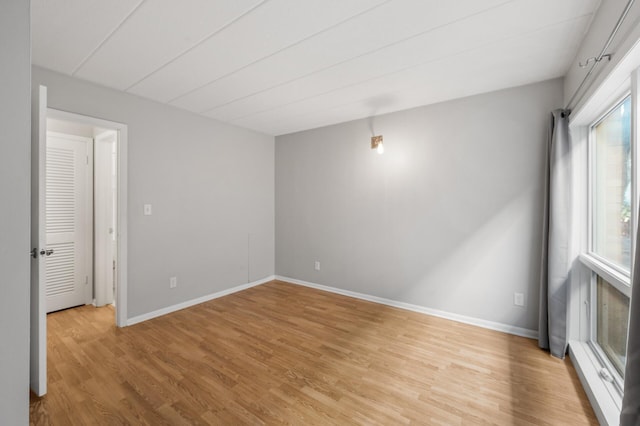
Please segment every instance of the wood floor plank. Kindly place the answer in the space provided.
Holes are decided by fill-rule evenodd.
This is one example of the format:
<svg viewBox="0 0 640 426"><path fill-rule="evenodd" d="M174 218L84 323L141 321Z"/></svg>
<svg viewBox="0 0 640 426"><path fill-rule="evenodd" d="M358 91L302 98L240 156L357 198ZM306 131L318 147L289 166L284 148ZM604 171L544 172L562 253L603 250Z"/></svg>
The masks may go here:
<svg viewBox="0 0 640 426"><path fill-rule="evenodd" d="M33 425L104 424L140 425L241 424L404 424L590 425L598 424L569 359L561 361L538 349L533 340L277 281L272 282L123 329L115 328L113 309L87 306L48 315L48 342L49 392L44 398L31 397L30 420Z"/></svg>

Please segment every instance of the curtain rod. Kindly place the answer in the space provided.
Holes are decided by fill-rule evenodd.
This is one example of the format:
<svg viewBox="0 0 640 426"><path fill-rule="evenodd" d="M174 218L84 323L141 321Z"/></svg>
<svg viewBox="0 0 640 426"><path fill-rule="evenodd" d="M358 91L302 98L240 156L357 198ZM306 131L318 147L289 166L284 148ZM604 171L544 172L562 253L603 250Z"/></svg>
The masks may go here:
<svg viewBox="0 0 640 426"><path fill-rule="evenodd" d="M573 102L601 60L606 56L610 61L611 55L606 53L614 38L618 32L629 11L635 0L629 0L626 6L604 46L602 50L598 56L594 58L590 58L586 61L585 66L593 59L593 64L578 87L569 101L565 109L571 112L570 108Z"/></svg>

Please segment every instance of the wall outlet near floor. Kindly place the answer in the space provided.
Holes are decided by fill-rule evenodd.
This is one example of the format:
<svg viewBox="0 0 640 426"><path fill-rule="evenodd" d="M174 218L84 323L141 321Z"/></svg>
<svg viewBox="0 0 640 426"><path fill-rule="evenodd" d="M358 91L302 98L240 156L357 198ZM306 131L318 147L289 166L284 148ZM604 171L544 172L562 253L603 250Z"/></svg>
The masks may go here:
<svg viewBox="0 0 640 426"><path fill-rule="evenodd" d="M514 293L514 305L519 306L524 306L524 294L522 293L516 293L518 292Z"/></svg>
<svg viewBox="0 0 640 426"><path fill-rule="evenodd" d="M170 277L169 282L170 289L171 288L176 288L177 286L177 277Z"/></svg>
<svg viewBox="0 0 640 426"><path fill-rule="evenodd" d="M320 263L319 261L315 261L314 268L317 271L321 270L320 269Z"/></svg>

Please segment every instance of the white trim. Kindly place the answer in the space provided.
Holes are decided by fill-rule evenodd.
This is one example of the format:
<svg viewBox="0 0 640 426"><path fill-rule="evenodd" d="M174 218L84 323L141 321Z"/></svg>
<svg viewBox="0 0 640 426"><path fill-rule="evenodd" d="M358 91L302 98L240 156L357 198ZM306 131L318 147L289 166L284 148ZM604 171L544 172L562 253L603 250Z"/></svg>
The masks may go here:
<svg viewBox="0 0 640 426"><path fill-rule="evenodd" d="M163 308L147 313L133 317L128 319L126 325L129 326L187 308L199 304L231 294L272 281L277 277L272 275L256 281L240 285L214 293Z"/></svg>
<svg viewBox="0 0 640 426"><path fill-rule="evenodd" d="M355 298L433 316L451 320L458 322L528 338L537 339L538 335L537 331L514 326L475 318L393 300L318 284L283 276L274 275L249 283L240 285L194 299L160 309L128 319L127 326L136 324L202 303L276 280Z"/></svg>
<svg viewBox="0 0 640 426"><path fill-rule="evenodd" d="M619 424L619 420L621 399L611 384L604 381L599 374L598 369L599 365L587 343L576 341L569 341L569 348L570 356L579 378L597 417L600 424L613 426Z"/></svg>
<svg viewBox="0 0 640 426"><path fill-rule="evenodd" d="M611 63L613 67L600 73L592 82L571 113L570 126L582 126L589 125L602 109L601 105L608 105L625 90L628 90L629 84L629 77L633 71L640 66L640 26L636 26L616 48L616 53ZM626 52L622 56L617 52Z"/></svg>
<svg viewBox="0 0 640 426"><path fill-rule="evenodd" d="M581 253L579 256L579 260L588 268L605 279L610 284L616 289L630 299L631 292L630 278L601 260L600 257L591 253Z"/></svg>
<svg viewBox="0 0 640 426"><path fill-rule="evenodd" d="M590 314L588 310L589 299L587 293L589 287L582 284L591 278L591 270L578 260L579 253L587 251L590 234L590 221L588 188L590 184L582 184L589 181L587 162L590 157L589 153L588 134L588 126L579 126L571 130L573 148L571 152L573 168L573 193L572 208L574 212L587 212L587 214L573 214L572 244L576 258L572 263L570 283L568 298L568 340L584 340L589 339L587 323Z"/></svg>
<svg viewBox="0 0 640 426"><path fill-rule="evenodd" d="M638 230L638 201L640 193L640 185L638 185L640 173L639 172L638 128L640 117L639 107L640 105L640 68L636 68L631 74L631 86L630 90L631 104L631 142L630 146L631 154L632 182L636 184L631 186L634 190L631 195L631 223L632 227L631 232L631 246L630 259L635 259L636 248L636 238Z"/></svg>
<svg viewBox="0 0 640 426"><path fill-rule="evenodd" d="M113 223L117 224L117 214L114 215L114 208L117 208L117 203L114 197L114 191L117 198L117 182L113 181L114 173L117 179L117 170L114 170L113 155L117 148L118 131L108 130L94 136L94 174L93 178L94 196L94 303L100 302L100 306L111 304L115 301L114 283L117 283L114 268L114 262L117 251L113 245L113 241L118 242L117 233L117 228Z"/></svg>
<svg viewBox="0 0 640 426"><path fill-rule="evenodd" d="M128 176L127 171L128 133L126 124L106 120L76 113L63 111L47 107L47 118L51 118L85 124L108 129L116 130L118 134L117 146L118 166L118 186L117 190L118 196L118 236L116 271L117 276L115 309L116 313L116 326L121 327L127 326L127 249L128 241L127 222Z"/></svg>
<svg viewBox="0 0 640 426"><path fill-rule="evenodd" d="M615 391L614 398L616 398L617 403L621 408L621 399L623 394L624 382L623 378L618 372L612 362L604 351L603 347L598 343L596 339L591 339L590 341L586 342L590 350L590 354L598 363L597 367L601 369L606 369L611 377L611 386L607 388L611 391Z"/></svg>
<svg viewBox="0 0 640 426"><path fill-rule="evenodd" d="M116 317L116 326L123 327L127 325L128 310L127 299L127 291L128 284L127 280L128 262L128 227L127 223L128 211L128 130L128 126L124 125L118 129L117 150L118 169L117 172L117 209L118 213L117 224L117 234L118 240L116 258L116 272L117 276L115 305Z"/></svg>
<svg viewBox="0 0 640 426"><path fill-rule="evenodd" d="M534 339L538 339L538 331L496 322L489 321L462 315L393 300L365 294L337 288L318 284L283 276L276 275L275 279L286 282L342 295L385 305L442 318L483 328Z"/></svg>

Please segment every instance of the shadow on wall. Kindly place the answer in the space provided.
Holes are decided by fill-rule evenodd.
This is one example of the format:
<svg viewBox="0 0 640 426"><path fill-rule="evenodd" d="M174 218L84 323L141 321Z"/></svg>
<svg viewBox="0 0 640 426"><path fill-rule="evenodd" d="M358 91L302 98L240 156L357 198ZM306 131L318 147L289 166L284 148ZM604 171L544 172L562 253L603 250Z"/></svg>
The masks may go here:
<svg viewBox="0 0 640 426"><path fill-rule="evenodd" d="M464 208L465 212L449 213L447 207L434 207L447 201L433 200L434 208L423 212L423 218L417 217L416 209L390 201L387 205L395 205L396 212L380 211L380 223L374 228L363 228L356 214L345 221L339 212L327 212L331 217L327 222L341 224L332 229L326 229L326 240L334 254L334 261L339 263L335 276L340 277L339 282L329 282L328 285L391 299L531 329L535 329L537 324L540 243L541 227L538 218L541 208L536 202L539 197L537 188L531 186L503 204L487 206L483 209ZM524 293L526 308L513 306L513 295L515 291ZM348 245L335 244L334 241L345 241L344 234L349 235ZM366 289L355 288L354 283L366 283ZM433 223L440 224L435 231Z"/></svg>
<svg viewBox="0 0 640 426"><path fill-rule="evenodd" d="M372 119L367 119L279 137L276 143L276 274L356 292L529 329L536 330L541 244L544 140L549 107L560 84L550 84L530 86L375 117L375 133L384 136L385 154L379 155L370 148ZM514 306L515 292L524 294L524 308ZM322 261L322 271L313 271L314 260Z"/></svg>
<svg viewBox="0 0 640 426"><path fill-rule="evenodd" d="M466 312L473 311L476 304L478 308L485 306L496 306L501 308L493 312L491 320L508 324L517 324L522 327L537 321L540 243L535 237L541 235L537 221L536 188L530 187L497 210L480 226L477 216L473 222L476 227L472 232L460 233L448 239L435 242L435 248L420 258L421 253L402 252L395 260L398 265L398 279L394 284L392 299L403 300L428 299L432 304L453 313L461 302L471 303ZM527 309L513 305L513 292L524 292ZM415 246L418 241L401 241L397 248ZM422 236L419 231L412 235L407 235L408 239L417 239ZM485 315L484 311L477 309L477 316ZM420 265L422 269L416 269L413 265ZM517 250L524 246L529 250ZM527 318L517 317L529 314ZM496 299L501 299L501 303L496 303Z"/></svg>

